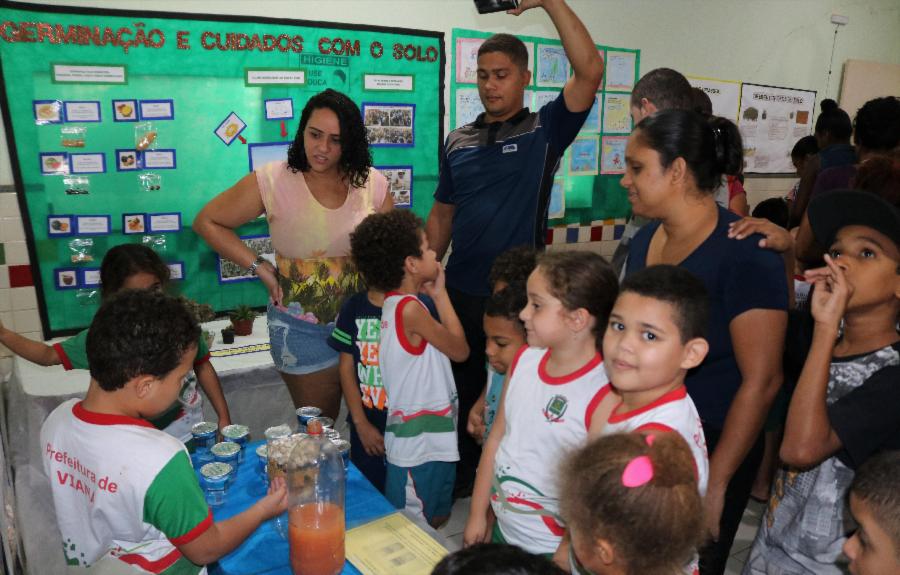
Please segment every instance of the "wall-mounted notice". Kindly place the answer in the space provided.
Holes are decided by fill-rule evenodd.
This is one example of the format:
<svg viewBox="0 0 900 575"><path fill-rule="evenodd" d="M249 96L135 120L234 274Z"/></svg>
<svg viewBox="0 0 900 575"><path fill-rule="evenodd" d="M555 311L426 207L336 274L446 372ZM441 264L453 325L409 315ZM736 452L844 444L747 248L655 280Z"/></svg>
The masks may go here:
<svg viewBox="0 0 900 575"><path fill-rule="evenodd" d="M636 67L635 63L637 55L633 52L622 52L609 50L607 53L605 75L605 90L616 91L631 91L635 82Z"/></svg>
<svg viewBox="0 0 900 575"><path fill-rule="evenodd" d="M371 91L404 91L409 92L414 91L414 75L408 75L372 74L365 74L364 79L364 90Z"/></svg>
<svg viewBox="0 0 900 575"><path fill-rule="evenodd" d="M139 103L139 112L141 120L172 120L175 116L173 99L166 99L164 100L141 100Z"/></svg>
<svg viewBox="0 0 900 575"><path fill-rule="evenodd" d="M603 116L603 131L606 133L630 133L632 126L632 119L630 113L630 95L626 94L617 94L605 93Z"/></svg>
<svg viewBox="0 0 900 575"><path fill-rule="evenodd" d="M265 115L267 120L274 120L293 119L294 115L293 104L292 98L284 98L280 99L265 99Z"/></svg>
<svg viewBox="0 0 900 575"><path fill-rule="evenodd" d="M456 81L460 83L476 83L477 79L477 53L484 40L483 38L458 38L456 42L456 69L455 73Z"/></svg>
<svg viewBox="0 0 900 575"><path fill-rule="evenodd" d="M53 82L60 83L110 84L128 84L126 66L79 65L58 63L51 65L51 75Z"/></svg>
<svg viewBox="0 0 900 575"><path fill-rule="evenodd" d="M145 169L176 169L176 158L174 149L162 149L158 150L149 150L142 153L142 167Z"/></svg>
<svg viewBox="0 0 900 575"><path fill-rule="evenodd" d="M65 113L66 122L94 123L101 122L100 101L64 101Z"/></svg>
<svg viewBox="0 0 900 575"><path fill-rule="evenodd" d="M455 104L456 116L456 123L454 129L475 121L478 115L485 111L477 90L473 88L461 88L456 91L456 100Z"/></svg>
<svg viewBox="0 0 900 575"><path fill-rule="evenodd" d="M111 219L109 215L81 215L76 217L76 227L78 235L106 235L110 233L110 225Z"/></svg>
<svg viewBox="0 0 900 575"><path fill-rule="evenodd" d="M628 136L603 136L601 143L601 155L600 174L625 174L625 150L628 140Z"/></svg>
<svg viewBox="0 0 900 575"><path fill-rule="evenodd" d="M284 85L304 85L306 81L305 69L245 69L245 82L247 86Z"/></svg>
<svg viewBox="0 0 900 575"><path fill-rule="evenodd" d="M738 122L738 117L741 93L741 83L736 81L721 80L717 79L693 77L688 77L690 84L704 91L710 98L714 115L726 118L734 122Z"/></svg>
<svg viewBox="0 0 900 575"><path fill-rule="evenodd" d="M743 140L746 173L791 173L795 171L790 158L790 152L797 140L812 133L816 95L815 91L767 86L743 83L741 91L739 126Z"/></svg>
<svg viewBox="0 0 900 575"><path fill-rule="evenodd" d="M176 212L170 213L161 213L149 214L149 231L153 233L161 233L178 232L181 228L181 213Z"/></svg>
<svg viewBox="0 0 900 575"><path fill-rule="evenodd" d="M74 153L69 155L70 167L70 173L77 174L106 173L105 153Z"/></svg>

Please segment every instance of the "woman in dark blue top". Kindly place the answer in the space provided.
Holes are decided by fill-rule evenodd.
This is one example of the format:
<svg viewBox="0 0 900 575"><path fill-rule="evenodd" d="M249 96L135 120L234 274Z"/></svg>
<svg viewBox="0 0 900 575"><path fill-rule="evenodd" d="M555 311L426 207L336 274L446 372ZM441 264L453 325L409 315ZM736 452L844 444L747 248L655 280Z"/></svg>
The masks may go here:
<svg viewBox="0 0 900 575"><path fill-rule="evenodd" d="M622 180L635 214L656 221L644 227L634 238L626 266L626 275L652 264L674 264L691 271L704 281L710 295L709 354L702 365L689 373L685 383L701 417L710 455L709 485L704 505L712 543L701 551L701 573L723 573L729 551L747 500L761 453L760 431L771 403L782 382L781 362L787 316L787 288L783 262L778 255L758 247L759 235L737 241L728 238L728 225L739 217L717 206L713 194L723 173L736 173L742 159L741 139L735 124L720 118L705 119L692 111L666 110L644 119L634 130L626 148L626 174Z"/></svg>

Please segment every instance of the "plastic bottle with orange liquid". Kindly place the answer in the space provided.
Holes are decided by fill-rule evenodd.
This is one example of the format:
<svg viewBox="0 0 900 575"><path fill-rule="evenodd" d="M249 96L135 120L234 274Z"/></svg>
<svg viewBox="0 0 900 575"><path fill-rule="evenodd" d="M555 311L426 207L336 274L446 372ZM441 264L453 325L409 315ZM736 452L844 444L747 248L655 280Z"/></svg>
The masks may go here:
<svg viewBox="0 0 900 575"><path fill-rule="evenodd" d="M289 497L289 540L291 567L294 575L337 575L342 571L345 560L345 523L344 508L345 478L342 458L336 446L323 436L321 424L314 422L306 429L310 436L300 441L291 453L288 475Z"/></svg>

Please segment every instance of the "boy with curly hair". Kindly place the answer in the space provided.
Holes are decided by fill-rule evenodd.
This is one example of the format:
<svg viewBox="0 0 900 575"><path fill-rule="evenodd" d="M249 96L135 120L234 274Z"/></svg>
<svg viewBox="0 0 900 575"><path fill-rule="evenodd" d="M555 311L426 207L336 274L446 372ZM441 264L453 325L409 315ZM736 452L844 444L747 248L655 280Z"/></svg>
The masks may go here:
<svg viewBox="0 0 900 575"><path fill-rule="evenodd" d="M449 517L456 463L459 459L456 434L458 401L449 360L463 361L468 357L469 349L462 327L446 292L443 269L423 232L421 220L408 211L398 210L367 216L350 236L354 261L370 287L385 293L381 318L379 364L389 404L384 438L387 463L385 496L397 508L405 508L424 517L432 526L439 526ZM433 299L441 321L437 322L417 296L422 291Z"/></svg>
<svg viewBox="0 0 900 575"><path fill-rule="evenodd" d="M63 538L67 564L88 567L102 561L103 568L117 572L132 565L156 573L205 574L205 567L234 549L264 521L287 509L285 481L274 481L268 494L247 510L224 521L214 522L193 470L184 444L147 422L173 405L195 357L200 329L188 310L176 298L148 290L127 290L105 301L95 316L87 335L87 355L92 379L84 400L72 399L55 408L42 426L40 439L44 457L44 471L50 479L58 525Z"/></svg>

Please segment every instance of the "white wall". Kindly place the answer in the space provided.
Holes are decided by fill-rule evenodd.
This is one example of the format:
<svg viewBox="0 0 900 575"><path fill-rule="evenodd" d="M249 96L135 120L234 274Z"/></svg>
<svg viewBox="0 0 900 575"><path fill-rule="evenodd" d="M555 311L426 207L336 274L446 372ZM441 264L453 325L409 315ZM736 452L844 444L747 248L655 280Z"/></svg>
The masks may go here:
<svg viewBox="0 0 900 575"><path fill-rule="evenodd" d="M837 99L843 62L848 58L900 64L900 0L635 0L569 0L598 43L642 49L641 73L662 66L674 67L685 74L817 90L820 101L825 95ZM448 50L452 27L471 28L539 36L555 36L552 24L539 9L516 18L502 14L479 16L470 0L160 0L54 0L48 4L146 10L148 6L159 11L253 15L405 27L445 31ZM826 93L827 73L835 30L829 19L832 12L849 16L850 24L840 29L834 56L834 74ZM5 150L0 143L0 184L11 183ZM750 189L786 188L790 184L782 179L758 184L751 181Z"/></svg>

